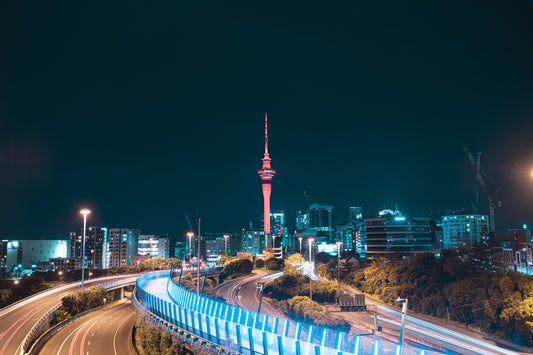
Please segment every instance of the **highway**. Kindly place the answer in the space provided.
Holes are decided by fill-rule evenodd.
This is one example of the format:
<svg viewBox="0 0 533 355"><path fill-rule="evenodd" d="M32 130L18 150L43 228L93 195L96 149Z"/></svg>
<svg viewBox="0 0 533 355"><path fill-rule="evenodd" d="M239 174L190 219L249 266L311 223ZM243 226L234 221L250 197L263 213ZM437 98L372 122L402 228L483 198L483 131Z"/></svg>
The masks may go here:
<svg viewBox="0 0 533 355"><path fill-rule="evenodd" d="M436 320L420 315L415 315L409 311L406 320L404 335L404 340L410 337L421 340L424 344L430 344L434 347L447 349L456 353L472 355L475 354L515 355L519 353L514 351L500 347L490 340L484 340L482 334L460 327L450 324L444 321ZM399 333L401 321L401 312L394 308L383 303L374 301L367 298L366 303L372 309L377 309L378 315L378 325ZM361 320L368 317L369 315L361 312L339 312L336 313L348 321L353 320ZM370 324L374 321L372 316Z"/></svg>
<svg viewBox="0 0 533 355"><path fill-rule="evenodd" d="M21 354L22 346L25 337L34 325L41 317L60 303L62 298L72 293L81 289L79 281L78 283L71 284L48 290L25 299L15 304L0 310L0 355L6 355ZM130 275L120 275L93 280L85 282L85 287L88 288L106 281L130 277Z"/></svg>
<svg viewBox="0 0 533 355"><path fill-rule="evenodd" d="M485 340L479 333L455 326L446 324L446 322L438 322L440 325L435 324L436 322L429 322L427 317L416 317L408 314L405 329L404 339L417 339L431 347L446 349L455 353L472 355L477 354L516 355L517 352L503 348L490 341ZM265 273L231 281L220 286L218 295L223 296L228 302L253 311L257 310L258 299L256 289L256 282L268 283L279 277L282 273L266 276ZM392 307L367 299L367 304L378 309L378 324L395 334L399 334L401 317L401 313ZM339 316L353 324L355 320L367 322L371 329L374 320L367 312L334 312ZM260 312L283 319L287 319L280 312L264 301ZM351 329L357 333L364 334L362 329ZM415 344L407 340L407 343ZM313 279L318 278L315 274ZM291 328L291 333L295 332Z"/></svg>
<svg viewBox="0 0 533 355"><path fill-rule="evenodd" d="M43 355L65 355L78 354L89 355L93 354L118 355L128 355L135 354L132 341L132 330L135 320L135 309L131 303L131 299L125 302L118 302L111 306L81 318L66 326L49 340L40 352Z"/></svg>

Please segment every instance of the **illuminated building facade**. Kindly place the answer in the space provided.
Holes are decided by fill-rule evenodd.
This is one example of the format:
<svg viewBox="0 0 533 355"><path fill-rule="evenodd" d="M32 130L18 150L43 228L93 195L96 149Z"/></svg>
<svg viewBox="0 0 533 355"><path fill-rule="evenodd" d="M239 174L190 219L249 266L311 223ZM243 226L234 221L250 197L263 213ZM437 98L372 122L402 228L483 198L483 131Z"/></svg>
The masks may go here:
<svg viewBox="0 0 533 355"><path fill-rule="evenodd" d="M85 248L85 268L108 268L108 229L104 227L86 227ZM82 265L82 254L83 246L82 242L83 236L83 229L79 232L71 232L69 238L69 245L70 253L69 257L74 258L79 260L78 264L81 269Z"/></svg>
<svg viewBox="0 0 533 355"><path fill-rule="evenodd" d="M433 253L437 251L432 249L432 240L434 237L434 225L430 219L431 218L417 217L408 218L402 215L397 211L393 212L388 210L376 218L365 219L366 237L366 256L375 256L391 254L408 255L413 255L421 253Z"/></svg>
<svg viewBox="0 0 533 355"><path fill-rule="evenodd" d="M450 215L442 217L443 243L443 248L471 247L473 242L477 240L484 240L488 235L488 215L469 214L471 215Z"/></svg>
<svg viewBox="0 0 533 355"><path fill-rule="evenodd" d="M309 212L307 211L303 211L299 210L297 211L296 212L296 231L299 232L303 231L309 228Z"/></svg>
<svg viewBox="0 0 533 355"><path fill-rule="evenodd" d="M109 260L109 267L118 267L131 265L131 257L138 254L138 249L139 229L114 228L109 230L109 250L108 254Z"/></svg>
<svg viewBox="0 0 533 355"><path fill-rule="evenodd" d="M139 235L138 242L138 255L148 255L148 254L152 257L158 257L168 259L169 257L169 238L158 235Z"/></svg>
<svg viewBox="0 0 533 355"><path fill-rule="evenodd" d="M251 257L261 253L266 246L265 243L265 235L264 230L243 229L241 233L237 237L239 242L238 251L243 252L247 252L251 253Z"/></svg>
<svg viewBox="0 0 533 355"><path fill-rule="evenodd" d="M333 222L334 212L334 207L329 205L315 203L310 206L309 217L309 229L313 230L316 234L317 238L317 243L319 244L323 242L330 243L335 243L334 236L335 230Z"/></svg>
<svg viewBox="0 0 533 355"><path fill-rule="evenodd" d="M285 215L284 211L271 211L270 215L271 221L271 234L276 236L274 239L275 246L274 244L273 247L280 247L283 238L286 233L285 222Z"/></svg>
<svg viewBox="0 0 533 355"><path fill-rule="evenodd" d="M7 269L7 250L8 240L0 240L0 274L2 278L5 278L5 274Z"/></svg>

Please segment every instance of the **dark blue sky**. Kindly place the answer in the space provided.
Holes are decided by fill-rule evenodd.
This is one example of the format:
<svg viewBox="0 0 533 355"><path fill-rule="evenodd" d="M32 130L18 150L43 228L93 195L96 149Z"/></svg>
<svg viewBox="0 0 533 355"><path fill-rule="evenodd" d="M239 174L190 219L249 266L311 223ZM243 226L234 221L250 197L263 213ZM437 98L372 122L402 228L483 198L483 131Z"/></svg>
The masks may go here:
<svg viewBox="0 0 533 355"><path fill-rule="evenodd" d="M257 170L261 168L264 111L269 112L272 166L278 172L273 181L272 208L285 210L292 226L295 210L305 208L304 189L312 201L334 204L338 223L344 221L349 205L361 205L369 215L384 207L398 207L409 215L422 215L429 210L469 208L475 178L462 149L483 152L482 163L501 192L504 207L497 211L497 228L533 221L533 180L527 176L533 162L533 9L529 1L348 1L343 4L268 2L249 2L233 6L221 2L131 1L82 2L5 0L0 2L0 238L64 238L70 230L81 228L80 207L92 208L89 224L140 228L142 232L167 232L178 238L186 227L185 214L202 217L204 229L210 232L236 230L261 216L262 194Z"/></svg>

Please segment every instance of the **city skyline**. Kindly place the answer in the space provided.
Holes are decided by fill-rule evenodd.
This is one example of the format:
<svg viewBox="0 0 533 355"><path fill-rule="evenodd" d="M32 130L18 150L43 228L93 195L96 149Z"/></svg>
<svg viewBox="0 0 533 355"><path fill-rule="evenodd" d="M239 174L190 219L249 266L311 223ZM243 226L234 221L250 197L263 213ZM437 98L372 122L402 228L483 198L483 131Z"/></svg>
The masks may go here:
<svg viewBox="0 0 533 355"><path fill-rule="evenodd" d="M500 191L503 207L496 211L496 229L533 222L532 136L533 58L533 11L529 2L468 4L456 3L405 5L354 4L325 8L310 4L303 10L298 5L249 4L238 7L214 3L203 8L195 4L144 4L133 2L124 10L117 5L1 2L0 7L0 43L4 51L0 63L0 237L10 239L55 238L81 228L80 208L91 208L88 226L112 225L167 232L177 239L188 228L185 215L202 217L202 229L209 231L235 230L248 225L251 218L259 220L263 210L261 187L256 175L263 150L263 114L269 112L269 150L275 159L276 176L270 209L286 211L290 226L299 210L308 208L303 192L308 191L310 201L335 205L336 224L348 220L348 206L360 206L369 214L398 205L402 212L415 216L430 210L465 208L469 214L475 175L462 148L483 153L481 163ZM480 213L488 214L487 198L481 192Z"/></svg>

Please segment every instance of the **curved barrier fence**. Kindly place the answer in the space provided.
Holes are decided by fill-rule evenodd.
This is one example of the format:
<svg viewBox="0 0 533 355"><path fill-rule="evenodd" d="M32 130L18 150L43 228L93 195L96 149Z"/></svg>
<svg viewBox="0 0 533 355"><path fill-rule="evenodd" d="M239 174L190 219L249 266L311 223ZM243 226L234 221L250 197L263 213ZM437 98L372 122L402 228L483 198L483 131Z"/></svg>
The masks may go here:
<svg viewBox="0 0 533 355"><path fill-rule="evenodd" d="M180 287L170 280L168 271L159 271L143 275L137 279L136 297L146 309L168 323L221 346L230 346L241 354L314 354L318 355L369 354L396 354L411 355L425 354L426 352L405 347L400 350L398 346L391 342L383 342L370 337L360 336L333 331L326 328L318 330L315 326L304 327L299 323L284 320L282 325L279 319L262 315L207 298L198 295ZM167 295L157 294L146 290L148 284L152 281L160 278L167 278L166 285Z"/></svg>

